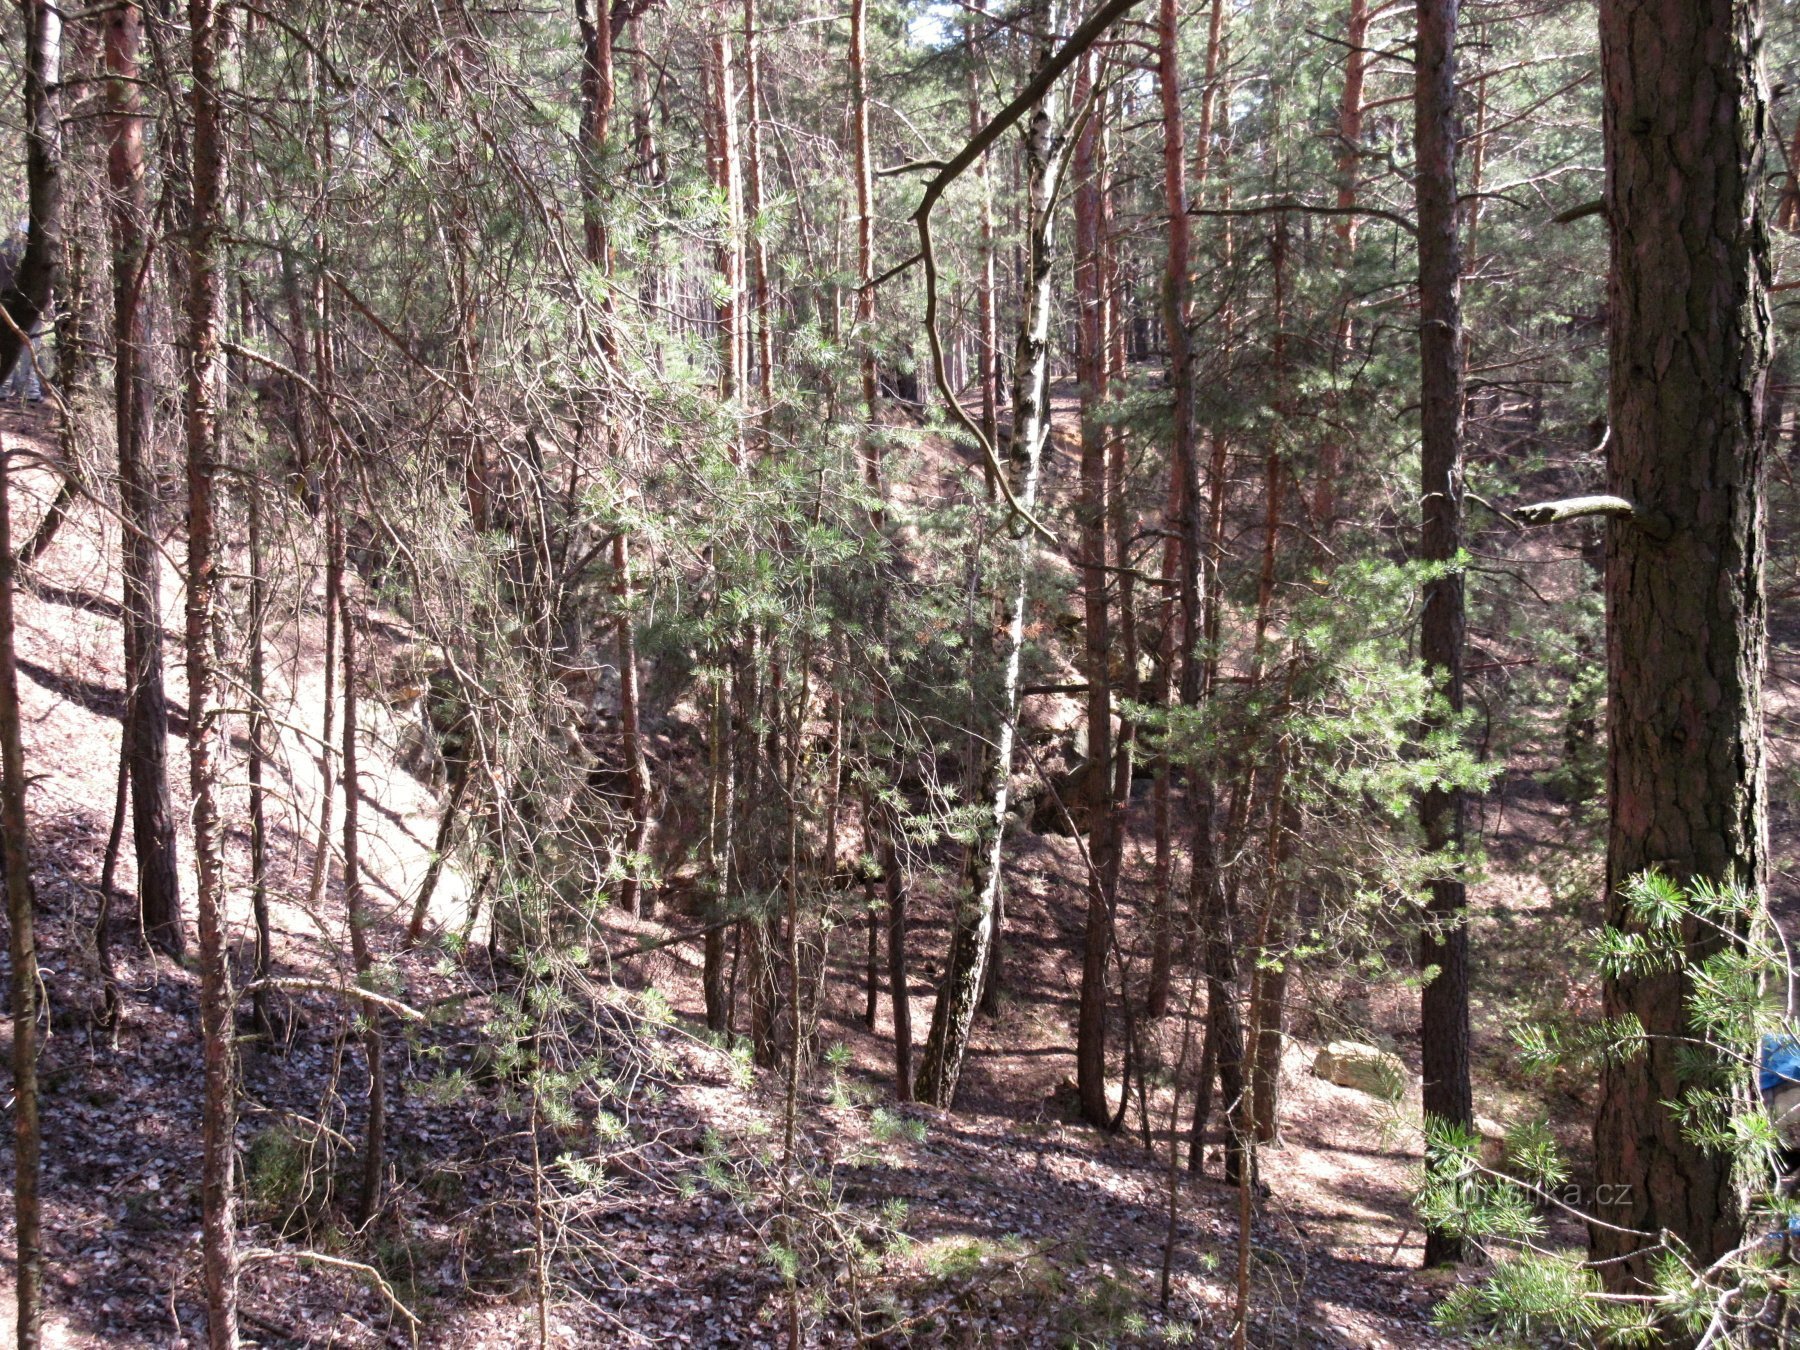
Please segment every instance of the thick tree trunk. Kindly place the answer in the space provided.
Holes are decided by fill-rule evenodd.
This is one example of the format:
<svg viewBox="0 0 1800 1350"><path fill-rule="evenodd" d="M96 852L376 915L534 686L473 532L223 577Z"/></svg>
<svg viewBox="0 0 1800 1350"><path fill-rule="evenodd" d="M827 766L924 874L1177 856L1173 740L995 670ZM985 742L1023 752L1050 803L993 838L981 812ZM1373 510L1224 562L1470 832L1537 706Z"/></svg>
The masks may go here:
<svg viewBox="0 0 1800 1350"><path fill-rule="evenodd" d="M1601 7L1608 211L1612 234L1609 491L1668 522L1667 536L1618 518L1607 525L1609 797L1607 922L1625 925L1621 887L1653 865L1675 880L1763 884L1766 864L1761 685L1765 656L1763 462L1764 389L1769 356L1768 241L1760 209L1767 105L1759 62L1760 6L1752 0L1605 0ZM1653 1258L1630 1230L1668 1231L1706 1264L1741 1241L1743 1214L1728 1155L1696 1148L1669 1107L1694 1079L1685 978L1671 974L1609 979L1603 991L1606 1017L1636 1016L1651 1039L1644 1054L1607 1064L1595 1128L1596 1184L1607 1203L1596 1216L1617 1228L1590 1228L1590 1253L1612 1292L1633 1292L1650 1279ZM1695 938L1691 956L1700 960L1721 938Z"/></svg>
<svg viewBox="0 0 1800 1350"><path fill-rule="evenodd" d="M187 251L186 449L188 562L185 644L189 693L188 740L196 869L204 1077L201 1176L202 1224L202 1280L206 1295L209 1346L225 1350L237 1345L237 1260L235 1247L234 1136L235 1107L233 998L226 928L223 832L218 806L220 726L215 659L219 554L215 505L223 366L220 339L224 309L218 242L226 134L216 66L225 41L224 22L211 0L189 0L192 148Z"/></svg>
<svg viewBox="0 0 1800 1350"><path fill-rule="evenodd" d="M972 849L972 882L954 917L949 951L915 1088L918 1099L947 1109L953 1102L994 940L1002 876L1002 855L1011 761L1017 733L1026 611L1038 539L1027 521L1014 520L1017 533L1015 581L1004 645L998 735L984 773L982 818ZM1027 161L1027 304L1022 314L1014 364L1014 430L1009 444L1014 496L1025 514L1035 511L1044 444L1049 435L1049 344L1054 253L1053 210L1061 175L1054 89L1035 108L1025 142Z"/></svg>
<svg viewBox="0 0 1800 1350"><path fill-rule="evenodd" d="M1456 189L1457 141L1455 58L1458 0L1419 0L1415 98L1421 366L1421 561L1446 563L1461 550L1461 466L1463 431L1463 349L1460 304L1460 238ZM1426 848L1441 856L1446 869L1432 881L1419 957L1422 968L1436 972L1424 986L1421 999L1423 1110L1427 1119L1469 1126L1473 1119L1469 1056L1467 892L1456 855L1463 843L1463 799L1460 790L1433 787L1421 796L1420 815ZM1435 728L1463 711L1464 579L1458 570L1425 583L1419 652L1428 675L1445 700L1445 713L1427 720ZM1424 1246L1427 1266L1461 1260L1461 1240L1446 1233L1429 1232Z"/></svg>
<svg viewBox="0 0 1800 1350"><path fill-rule="evenodd" d="M153 944L173 956L184 948L174 826L167 779L167 713L163 677L160 559L154 490L149 463L153 393L147 368L151 357L147 319L149 202L145 180L143 106L139 70L143 17L139 5L124 2L106 17L107 118L110 141L108 162L114 275L115 412L120 480L124 614L122 626L127 686L123 737L130 769L133 830L142 923Z"/></svg>
<svg viewBox="0 0 1800 1350"><path fill-rule="evenodd" d="M1075 150L1075 293L1077 308L1077 368L1081 394L1079 552L1083 578L1089 772L1085 794L1089 831L1086 916L1077 1023L1077 1087L1084 1120L1104 1128L1112 1118L1105 1082L1107 993L1106 971L1113 938L1112 899L1107 883L1113 872L1114 829L1110 769L1112 754L1112 707L1108 664L1111 653L1107 566L1106 441L1098 418L1106 395L1106 306L1099 120L1091 117ZM1076 103L1086 103L1097 75L1098 57L1092 50L1083 56L1076 82Z"/></svg>

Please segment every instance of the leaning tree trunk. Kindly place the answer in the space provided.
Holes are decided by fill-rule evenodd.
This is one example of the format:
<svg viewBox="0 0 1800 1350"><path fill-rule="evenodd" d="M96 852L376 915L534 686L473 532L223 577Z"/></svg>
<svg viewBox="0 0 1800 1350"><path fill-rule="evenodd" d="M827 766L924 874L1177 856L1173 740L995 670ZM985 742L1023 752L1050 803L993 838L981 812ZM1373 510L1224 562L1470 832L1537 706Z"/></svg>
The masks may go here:
<svg viewBox="0 0 1800 1350"><path fill-rule="evenodd" d="M1077 1088L1083 1119L1104 1128L1112 1118L1106 1090L1106 969L1113 938L1112 895L1107 881L1115 874L1112 784L1112 708L1108 664L1111 653L1108 595L1105 433L1097 418L1106 395L1106 318L1102 226L1102 191L1098 118L1089 119L1075 151L1075 289L1078 312L1077 366L1082 410L1080 437L1079 558L1083 577L1089 769L1083 799L1088 815L1087 903L1077 1023ZM1085 102L1096 80L1098 57L1091 51L1083 56L1076 84L1076 102Z"/></svg>
<svg viewBox="0 0 1800 1350"><path fill-rule="evenodd" d="M942 1107L952 1106L994 938L1002 874L1001 862L1011 760L1017 730L1027 601L1037 541L1027 517L1035 511L1043 448L1049 432L1049 335L1053 296L1053 209L1061 177L1060 138L1055 131L1055 94L1050 91L1034 111L1026 144L1028 180L1027 261L1028 304L1023 314L1015 353L1014 432L1008 444L1016 503L1016 581L1006 633L998 734L993 755L986 761L981 799L986 803L973 845L971 886L955 915L946 965L915 1087L917 1099Z"/></svg>
<svg viewBox="0 0 1800 1350"><path fill-rule="evenodd" d="M185 644L189 691L188 740L196 869L204 1078L201 1174L202 1226L202 1277L208 1313L208 1341L213 1350L229 1350L237 1344L237 1262L235 1249L233 996L226 929L223 831L218 807L220 718L215 660L219 555L216 533L215 488L220 432L219 404L223 370L220 335L223 306L218 247L226 130L215 68L224 40L224 21L210 0L190 0L191 198L187 239L186 470L188 497L188 564Z"/></svg>
<svg viewBox="0 0 1800 1350"><path fill-rule="evenodd" d="M108 163L113 251L115 399L121 506L123 613L122 626L127 690L122 752L128 760L141 918L147 935L163 951L178 955L184 947L174 825L168 785L166 700L164 691L159 542L149 455L153 396L147 366L151 356L147 319L149 203L145 179L143 98L138 66L144 17L138 4L123 3L106 18L106 107L110 138Z"/></svg>
<svg viewBox="0 0 1800 1350"><path fill-rule="evenodd" d="M1460 241L1456 186L1457 149L1455 52L1458 0L1419 0L1415 98L1421 366L1421 561L1450 564L1461 548L1461 461L1463 430L1463 354L1460 306ZM1466 890L1455 855L1463 840L1463 799L1459 789L1431 787L1421 795L1420 815L1426 848L1443 860L1444 870L1432 879L1419 957L1422 968L1433 972L1421 995L1423 1108L1426 1119L1467 1126L1473 1121L1469 1060L1468 949ZM1425 583L1419 647L1426 672L1448 706L1428 719L1428 729L1440 728L1460 714L1463 704L1464 588L1460 571L1450 571ZM1424 1259L1427 1266L1460 1260L1461 1240L1434 1230L1426 1235Z"/></svg>
<svg viewBox="0 0 1800 1350"><path fill-rule="evenodd" d="M1760 207L1766 104L1759 62L1760 6L1753 0L1604 0L1601 9L1608 213L1612 235L1609 490L1635 505L1639 519L1610 522L1607 542L1609 774L1608 925L1627 925L1620 888L1653 865L1675 880L1763 884L1766 864L1761 685L1764 662L1763 419L1769 346L1768 243ZM1607 979L1603 1013L1638 1018L1650 1039L1644 1054L1610 1062L1602 1075L1595 1139L1597 1193L1610 1198L1590 1232L1590 1253L1611 1292L1636 1292L1652 1279L1653 1256L1633 1230L1668 1231L1704 1265L1734 1247L1742 1237L1743 1213L1728 1154L1694 1146L1670 1106L1693 1081L1694 1055L1679 973ZM1723 939L1695 938L1690 955L1701 960Z"/></svg>

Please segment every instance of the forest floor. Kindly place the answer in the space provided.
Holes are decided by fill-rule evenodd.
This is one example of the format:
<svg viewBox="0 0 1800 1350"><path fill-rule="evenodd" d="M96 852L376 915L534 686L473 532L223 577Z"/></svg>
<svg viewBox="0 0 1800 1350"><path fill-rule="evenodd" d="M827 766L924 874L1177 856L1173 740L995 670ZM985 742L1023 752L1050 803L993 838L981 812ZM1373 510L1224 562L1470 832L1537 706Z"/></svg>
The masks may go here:
<svg viewBox="0 0 1800 1350"><path fill-rule="evenodd" d="M1085 893L1074 840L1026 832L1008 845L1007 993L978 1030L954 1113L891 1104L890 1001L884 990L873 1030L863 1025L861 930L839 933L820 1019L828 1066L801 1082L793 1167L783 1167L782 1083L758 1077L702 1034L698 941L661 943L690 920L612 916L590 943L593 1004L604 1013L573 1053L602 1048L639 1087L613 1120L554 1121L539 1131L484 1032L506 1017L508 972L490 965L480 940L394 956L409 1004L437 1011L429 1027L396 1038L391 1144L398 1180L376 1225L358 1234L345 1217L361 1128L362 1052L341 999L346 938L334 880L315 904L309 888L321 786L314 750L296 728L319 726L325 680L319 617L303 610L276 624L277 685L289 702L275 837L277 970L316 988L283 991L274 1039L247 1031L243 1052L244 1308L246 1338L264 1346L409 1344L453 1347L536 1344L595 1345L781 1344L789 1305L769 1243L834 1276L822 1342L850 1341L856 1316L874 1344L1218 1344L1228 1336L1237 1259L1236 1189L1170 1167L1168 1092L1150 1094L1150 1130L1135 1109L1112 1137L1073 1122L1073 1022ZM119 914L112 934L125 1018L113 1037L97 1024L96 884L112 812L122 698L115 531L95 506L78 507L19 598L19 651L49 1033L43 1063L49 1346L170 1346L199 1343L197 985L188 966L152 955ZM1263 1156L1269 1194L1253 1230L1254 1344L1368 1348L1448 1344L1429 1320L1449 1278L1417 1271L1421 1239L1407 1203L1416 1157L1417 1086L1397 1108L1310 1075L1320 1025L1302 1015L1283 1061L1284 1138ZM1504 1022L1525 1006L1569 1014L1591 995L1544 933L1579 932L1583 906L1542 879L1580 864L1569 816L1521 761L1481 810L1491 867L1476 891L1478 1099L1584 1120L1579 1084L1519 1082L1505 1047ZM363 787L370 867L387 915L373 942L394 955L440 810L433 784L406 770L407 719L369 699ZM1415 1063L1416 995L1335 987L1304 990L1308 1007L1361 999L1355 1016ZM914 1036L922 1042L950 906L939 889L915 891ZM179 660L169 661L170 775L179 820L187 802ZM1127 888L1149 876L1149 808L1136 804L1129 834ZM433 906L437 929L462 925L471 887L449 875ZM1159 1028L1166 1063L1199 1040L1179 1011ZM26 475L15 511L33 521L51 486ZM9 442L37 435L37 418L7 411L0 425ZM849 1234L876 1252L847 1290ZM247 875L247 835L234 828L228 843L233 876ZM165 617L181 613L174 563L165 566ZM233 888L233 932L249 932L248 897ZM532 1165L547 1131L567 1164ZM246 819L242 782L232 783L225 818ZM127 838L118 883L129 897L134 875ZM535 1272L546 1257L552 1286L540 1305ZM1172 1297L1158 1298L1166 1258Z"/></svg>

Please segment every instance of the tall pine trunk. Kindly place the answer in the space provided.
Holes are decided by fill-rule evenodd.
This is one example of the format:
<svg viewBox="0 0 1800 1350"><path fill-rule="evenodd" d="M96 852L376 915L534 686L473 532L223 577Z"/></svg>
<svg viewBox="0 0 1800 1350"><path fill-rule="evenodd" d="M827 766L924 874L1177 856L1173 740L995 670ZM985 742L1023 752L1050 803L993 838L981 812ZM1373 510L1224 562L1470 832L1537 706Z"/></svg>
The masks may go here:
<svg viewBox="0 0 1800 1350"><path fill-rule="evenodd" d="M225 42L224 23L211 0L189 0L192 147L187 252L186 450L188 562L185 644L189 691L188 738L196 868L204 1077L201 1176L202 1224L202 1277L208 1313L208 1341L213 1350L229 1350L237 1344L237 1262L235 1246L233 997L226 929L223 833L218 805L220 726L216 658L219 551L215 507L215 481L219 453L223 299L218 242L226 134L217 75L217 61Z"/></svg>
<svg viewBox="0 0 1800 1350"><path fill-rule="evenodd" d="M1421 561L1449 564L1461 549L1461 467L1463 432L1463 346L1460 304L1460 238L1456 180L1458 141L1454 60L1459 0L1419 0L1415 102L1421 365ZM1443 870L1432 879L1418 958L1423 969L1433 972L1421 995L1423 1109L1427 1121L1469 1126L1473 1119L1469 1056L1467 893L1456 855L1463 843L1464 805L1460 789L1431 787L1421 795L1420 815L1426 848L1442 858ZM1420 658L1443 705L1427 719L1428 733L1460 715L1463 707L1464 587L1460 571L1450 571L1425 583L1420 632ZM1461 1260L1462 1241L1450 1233L1431 1231L1426 1236L1424 1259L1427 1266Z"/></svg>
<svg viewBox="0 0 1800 1350"><path fill-rule="evenodd" d="M1627 924L1620 888L1653 865L1676 881L1763 883L1766 865L1761 684L1765 657L1763 423L1770 334L1768 241L1761 212L1766 105L1759 61L1759 5L1753 0L1604 0L1601 11L1608 211L1612 236L1608 487L1666 530L1614 520L1607 536L1609 783L1607 924ZM1693 1080L1694 1055L1681 974L1607 979L1602 1000L1606 1017L1636 1016L1650 1038L1644 1053L1607 1063L1594 1133L1597 1193L1613 1200L1596 1215L1612 1227L1590 1226L1590 1253L1611 1292L1632 1292L1651 1279L1653 1257L1633 1230L1669 1231L1704 1265L1736 1246L1744 1217L1727 1154L1695 1147L1670 1106ZM1700 960L1725 939L1696 938L1690 955Z"/></svg>
<svg viewBox="0 0 1800 1350"><path fill-rule="evenodd" d="M115 403L121 506L123 609L122 627L127 688L122 752L128 761L140 910L145 932L159 949L176 956L184 949L174 823L168 785L168 721L164 689L159 535L152 472L147 460L152 440L153 393L148 366L151 357L147 316L149 202L145 175L143 94L138 70L144 17L138 4L123 3L106 18L106 112L110 140L108 160L113 251Z"/></svg>

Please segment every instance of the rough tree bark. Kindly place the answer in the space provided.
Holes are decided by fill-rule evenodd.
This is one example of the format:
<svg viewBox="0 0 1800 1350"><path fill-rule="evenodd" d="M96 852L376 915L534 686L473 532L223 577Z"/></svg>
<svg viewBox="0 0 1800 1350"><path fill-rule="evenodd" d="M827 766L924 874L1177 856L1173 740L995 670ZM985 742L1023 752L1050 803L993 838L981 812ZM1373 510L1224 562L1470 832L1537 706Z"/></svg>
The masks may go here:
<svg viewBox="0 0 1800 1350"><path fill-rule="evenodd" d="M167 778L167 710L164 690L160 574L155 495L149 463L153 394L147 368L150 352L147 316L149 203L145 176L143 99L139 71L143 18L139 4L122 2L105 20L106 108L109 137L108 173L113 254L115 398L121 505L123 611L122 627L127 687L122 752L129 763L134 847L137 864L140 913L146 934L159 949L178 956L184 947L174 825Z"/></svg>
<svg viewBox="0 0 1800 1350"><path fill-rule="evenodd" d="M219 453L223 299L218 242L226 133L216 65L226 41L225 22L211 0L189 0L190 57L191 179L187 245L186 451L188 563L185 641L189 693L188 740L196 870L204 1077L201 1176L202 1222L202 1277L208 1313L208 1341L213 1350L229 1350L237 1344L237 1260L235 1247L233 994L226 930L223 831L218 807L220 726L216 653L219 552L216 532L215 483Z"/></svg>
<svg viewBox="0 0 1800 1350"><path fill-rule="evenodd" d="M1608 489L1644 513L1661 513L1670 529L1653 531L1627 518L1607 522L1609 788L1607 923L1625 925L1621 886L1653 865L1678 882L1705 880L1761 886L1766 866L1761 684L1765 657L1763 427L1770 334L1768 241L1761 210L1766 104L1760 61L1760 5L1753 0L1605 0L1601 7L1608 215L1612 234ZM1646 1052L1604 1070L1594 1136L1598 1193L1612 1200L1596 1216L1617 1228L1590 1228L1590 1252L1611 1292L1633 1292L1649 1280L1653 1257L1628 1229L1669 1232L1705 1264L1740 1242L1743 1216L1728 1156L1695 1148L1667 1104L1682 1094L1693 1060L1680 975L1608 979L1602 997L1607 1018L1636 1015L1651 1038ZM1700 959L1722 939L1694 938L1691 955Z"/></svg>
<svg viewBox="0 0 1800 1350"><path fill-rule="evenodd" d="M1460 305L1460 237L1456 182L1458 146L1455 69L1458 0L1419 0L1415 100L1421 379L1421 561L1448 564L1461 550L1461 466L1463 431L1463 344ZM1419 957L1422 968L1435 971L1421 995L1423 1110L1427 1119L1468 1126L1474 1121L1469 1061L1468 940L1465 887L1455 855L1463 843L1463 796L1460 790L1432 787L1420 796L1420 818L1427 849L1444 857L1447 870L1432 879ZM1451 571L1425 583L1419 649L1427 673L1445 705L1427 721L1428 733L1456 718L1463 709L1464 585L1460 571ZM1461 1260L1462 1241L1451 1234L1433 1231L1426 1234L1424 1259L1427 1266Z"/></svg>

